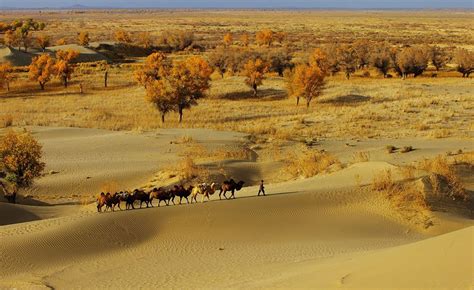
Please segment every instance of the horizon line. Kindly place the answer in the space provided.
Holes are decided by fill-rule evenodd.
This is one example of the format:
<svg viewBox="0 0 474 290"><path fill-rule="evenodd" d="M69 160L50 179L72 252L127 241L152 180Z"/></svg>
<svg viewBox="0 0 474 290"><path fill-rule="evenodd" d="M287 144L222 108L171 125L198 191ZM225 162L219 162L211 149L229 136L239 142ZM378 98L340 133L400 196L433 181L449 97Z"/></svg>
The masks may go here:
<svg viewBox="0 0 474 290"><path fill-rule="evenodd" d="M73 6L59 7L20 7L6 6L4 7L0 6L0 9L7 10L103 10L107 9L120 10L342 10L340 11L349 10L376 10L380 11L387 10L391 11L402 10L446 10L474 10L474 7L461 7L457 6L449 7L369 7L371 6L363 7L290 7L272 7L268 6L256 7L211 7L213 6L205 7L163 7L156 6L144 7L109 6L71 5Z"/></svg>

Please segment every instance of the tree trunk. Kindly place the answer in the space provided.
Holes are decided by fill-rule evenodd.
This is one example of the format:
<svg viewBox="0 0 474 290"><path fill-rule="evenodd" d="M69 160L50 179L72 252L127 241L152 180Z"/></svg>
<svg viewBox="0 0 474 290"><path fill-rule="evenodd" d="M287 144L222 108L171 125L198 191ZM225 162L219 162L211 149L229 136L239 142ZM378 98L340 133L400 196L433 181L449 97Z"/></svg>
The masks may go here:
<svg viewBox="0 0 474 290"><path fill-rule="evenodd" d="M63 77L63 82L64 88L67 88L68 86L68 81L67 77Z"/></svg>
<svg viewBox="0 0 474 290"><path fill-rule="evenodd" d="M310 104L311 100L309 98L306 102L306 108L309 109Z"/></svg>
<svg viewBox="0 0 474 290"><path fill-rule="evenodd" d="M106 87L107 89L108 83L108 71L105 71L104 76L104 87Z"/></svg>
<svg viewBox="0 0 474 290"><path fill-rule="evenodd" d="M8 93L10 90L10 88L8 80L6 83L7 91Z"/></svg>
<svg viewBox="0 0 474 290"><path fill-rule="evenodd" d="M253 89L253 93L254 97L257 97L258 93L257 86L256 84L253 84L252 89Z"/></svg>
<svg viewBox="0 0 474 290"><path fill-rule="evenodd" d="M45 88L45 83L41 82L39 82L39 83L41 90L44 90Z"/></svg>
<svg viewBox="0 0 474 290"><path fill-rule="evenodd" d="M165 115L163 112L161 115L161 120L164 125L165 122Z"/></svg>
<svg viewBox="0 0 474 290"><path fill-rule="evenodd" d="M179 108L178 110L179 116L179 123L182 123L183 115L183 108Z"/></svg>
<svg viewBox="0 0 474 290"><path fill-rule="evenodd" d="M296 97L296 105L298 106L300 101L300 97Z"/></svg>

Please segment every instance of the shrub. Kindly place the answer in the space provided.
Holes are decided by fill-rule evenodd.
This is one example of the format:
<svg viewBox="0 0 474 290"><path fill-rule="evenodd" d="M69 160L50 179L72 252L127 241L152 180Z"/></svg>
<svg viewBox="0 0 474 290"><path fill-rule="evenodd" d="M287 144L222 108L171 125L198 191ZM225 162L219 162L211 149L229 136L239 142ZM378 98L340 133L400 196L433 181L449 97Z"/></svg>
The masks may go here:
<svg viewBox="0 0 474 290"><path fill-rule="evenodd" d="M341 165L340 161L334 156L326 152L322 151L308 151L310 152L305 152L299 155L295 155L291 156L287 163L286 171L294 177L311 177L322 173L328 170L330 166L335 165Z"/></svg>
<svg viewBox="0 0 474 290"><path fill-rule="evenodd" d="M391 145L387 145L386 148L387 153L392 154L390 153L394 153L397 149L395 146Z"/></svg>

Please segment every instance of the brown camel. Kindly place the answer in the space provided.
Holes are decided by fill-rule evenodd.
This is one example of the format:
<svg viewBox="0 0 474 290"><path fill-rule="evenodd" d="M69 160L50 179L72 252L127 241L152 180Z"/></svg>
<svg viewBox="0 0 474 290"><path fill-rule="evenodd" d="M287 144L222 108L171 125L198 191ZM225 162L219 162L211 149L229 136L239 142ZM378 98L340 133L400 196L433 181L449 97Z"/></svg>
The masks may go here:
<svg viewBox="0 0 474 290"><path fill-rule="evenodd" d="M101 212L102 210L102 208L105 204L106 206L107 197L106 199L106 194L104 192L100 192L102 193L97 197L97 208L98 212Z"/></svg>
<svg viewBox="0 0 474 290"><path fill-rule="evenodd" d="M186 202L189 203L188 197L190 196L193 189L193 186L189 186L189 187L187 190L184 186L180 185L175 185L173 189L171 191L173 195L172 200L174 204L174 199L176 196L180 198L179 204L181 204L183 198L184 198L188 201Z"/></svg>
<svg viewBox="0 0 474 290"><path fill-rule="evenodd" d="M219 197L221 200L221 194L223 194L224 198L227 199L226 192L229 191L232 193L230 197L228 198L234 198L235 200L235 191L238 191L243 187L244 181L240 181L237 183L232 179L223 182L220 189Z"/></svg>
<svg viewBox="0 0 474 290"><path fill-rule="evenodd" d="M140 208L142 208L142 205L144 201L145 203L147 208L149 207L149 203L150 199L149 194L142 190L135 189L133 193L135 200L141 201L140 202Z"/></svg>
<svg viewBox="0 0 474 290"><path fill-rule="evenodd" d="M121 200L122 200L122 196L121 194L116 192L116 193L112 195L109 192L106 196L106 200L105 205L106 203L106 207L105 211L107 211L107 209L111 209L111 211L113 211L115 210L115 206L118 206L119 209L122 210L120 206Z"/></svg>
<svg viewBox="0 0 474 290"><path fill-rule="evenodd" d="M172 192L173 191L168 191L160 187L159 189L155 188L151 191L149 195L150 204L153 208L152 200L153 202L153 199L158 199L159 203L158 204L159 207L161 202L163 200L168 207L170 201L174 196ZM174 205L174 200L173 203Z"/></svg>

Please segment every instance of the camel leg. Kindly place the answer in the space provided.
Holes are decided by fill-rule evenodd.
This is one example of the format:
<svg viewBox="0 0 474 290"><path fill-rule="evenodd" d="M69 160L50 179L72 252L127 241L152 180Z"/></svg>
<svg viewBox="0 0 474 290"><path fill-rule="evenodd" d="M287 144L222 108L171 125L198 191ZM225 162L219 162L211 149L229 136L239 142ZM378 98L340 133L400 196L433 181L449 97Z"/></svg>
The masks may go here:
<svg viewBox="0 0 474 290"><path fill-rule="evenodd" d="M235 190L232 190L232 193L231 198L234 198L235 200L235 194L234 196Z"/></svg>
<svg viewBox="0 0 474 290"><path fill-rule="evenodd" d="M221 195L223 191L222 192L222 188L219 193L219 199L221 199Z"/></svg>
<svg viewBox="0 0 474 290"><path fill-rule="evenodd" d="M224 197L227 201L226 192L228 191L224 191L223 194Z"/></svg>
<svg viewBox="0 0 474 290"><path fill-rule="evenodd" d="M180 197L179 205L180 204L181 206L182 201L182 197Z"/></svg>
<svg viewBox="0 0 474 290"><path fill-rule="evenodd" d="M188 197L187 196L186 199L188 205L189 203Z"/></svg>

